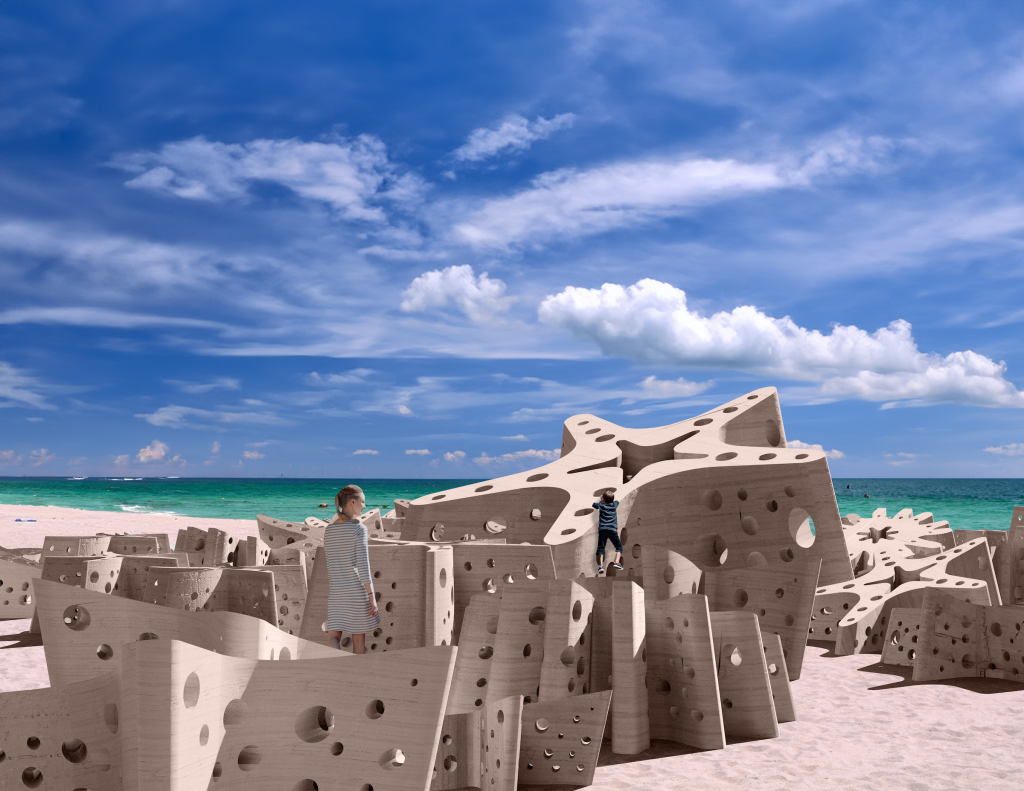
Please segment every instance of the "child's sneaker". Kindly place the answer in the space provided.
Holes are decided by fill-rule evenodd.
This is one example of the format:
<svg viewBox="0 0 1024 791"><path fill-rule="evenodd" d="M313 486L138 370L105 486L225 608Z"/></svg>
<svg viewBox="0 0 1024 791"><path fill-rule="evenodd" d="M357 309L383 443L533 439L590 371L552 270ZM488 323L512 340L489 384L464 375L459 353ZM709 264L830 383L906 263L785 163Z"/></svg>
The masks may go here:
<svg viewBox="0 0 1024 791"><path fill-rule="evenodd" d="M609 567L612 569L619 570L623 570L623 567L620 563L616 562L612 562Z"/></svg>
<svg viewBox="0 0 1024 791"><path fill-rule="evenodd" d="M605 571L604 566L599 565L598 570L598 576L602 575Z"/></svg>

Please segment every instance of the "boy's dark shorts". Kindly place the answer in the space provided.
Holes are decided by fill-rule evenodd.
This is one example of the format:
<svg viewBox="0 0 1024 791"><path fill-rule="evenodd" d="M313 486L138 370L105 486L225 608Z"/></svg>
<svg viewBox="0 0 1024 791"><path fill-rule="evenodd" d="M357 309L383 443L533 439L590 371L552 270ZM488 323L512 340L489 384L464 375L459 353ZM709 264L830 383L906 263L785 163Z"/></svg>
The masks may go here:
<svg viewBox="0 0 1024 791"><path fill-rule="evenodd" d="M605 550L606 542L611 540L617 552L622 553L623 549L617 530L609 529L603 529L599 531L597 550L596 554L599 556L605 556Z"/></svg>

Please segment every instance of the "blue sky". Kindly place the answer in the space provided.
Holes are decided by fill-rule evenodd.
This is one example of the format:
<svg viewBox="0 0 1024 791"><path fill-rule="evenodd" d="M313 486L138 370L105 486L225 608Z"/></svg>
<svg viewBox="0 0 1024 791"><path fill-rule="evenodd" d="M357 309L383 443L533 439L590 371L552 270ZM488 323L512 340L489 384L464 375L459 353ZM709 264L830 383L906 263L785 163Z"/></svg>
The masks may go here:
<svg viewBox="0 0 1024 791"><path fill-rule="evenodd" d="M556 453L564 418L585 411L631 427L674 422L765 384L779 387L789 439L829 449L835 477L1014 477L1024 474L1024 269L1020 262L1024 232L1024 10L1008 3L755 2L691 3L597 2L286 4L253 1L54 4L5 0L0 18L0 475L264 475L394 477L490 477L542 464Z"/></svg>

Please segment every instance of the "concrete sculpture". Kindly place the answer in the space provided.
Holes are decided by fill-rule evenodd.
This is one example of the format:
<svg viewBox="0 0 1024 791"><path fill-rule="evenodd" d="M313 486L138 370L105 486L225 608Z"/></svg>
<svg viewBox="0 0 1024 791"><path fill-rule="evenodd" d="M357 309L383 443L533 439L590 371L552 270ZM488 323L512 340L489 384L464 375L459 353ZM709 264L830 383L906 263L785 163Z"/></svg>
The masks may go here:
<svg viewBox="0 0 1024 791"><path fill-rule="evenodd" d="M985 603L998 602L996 578L984 538L953 544L948 525L908 513L840 520L823 452L788 448L776 391L765 387L679 424L630 430L586 414L565 421L560 459L539 469L396 503L393 513L366 512L374 590L383 622L367 640L368 657L328 648L325 627L328 586L323 520L286 521L259 514L252 534L240 539L217 529L184 528L171 548L166 536L47 537L38 561L0 556L0 618L38 613L52 689L0 696L0 732L0 785L110 789L329 788L341 775L352 788L514 791L515 787L591 784L604 738L616 754L639 754L660 738L702 749L725 749L728 739L774 738L797 715L790 681L799 678L806 638L826 626L844 648L863 650L864 629L883 629L892 607L914 604L933 585ZM619 500L620 534L626 550L621 572L597 578L594 499L610 488ZM1005 584L1012 590L1018 573L1006 565ZM52 710L71 711L65 719L38 714Z"/></svg>

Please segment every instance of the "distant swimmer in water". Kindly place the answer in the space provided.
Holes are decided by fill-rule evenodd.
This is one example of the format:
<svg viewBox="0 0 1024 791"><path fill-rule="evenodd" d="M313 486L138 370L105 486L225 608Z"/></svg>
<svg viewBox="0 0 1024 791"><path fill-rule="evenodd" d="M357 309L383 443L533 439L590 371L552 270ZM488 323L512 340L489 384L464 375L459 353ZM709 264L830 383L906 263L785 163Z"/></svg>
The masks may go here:
<svg viewBox="0 0 1024 791"><path fill-rule="evenodd" d="M322 503L318 505L318 508L325 508L329 507L328 504L324 503Z"/></svg>
<svg viewBox="0 0 1024 791"><path fill-rule="evenodd" d="M866 498L870 498L870 495L868 494L864 494L863 497Z"/></svg>

